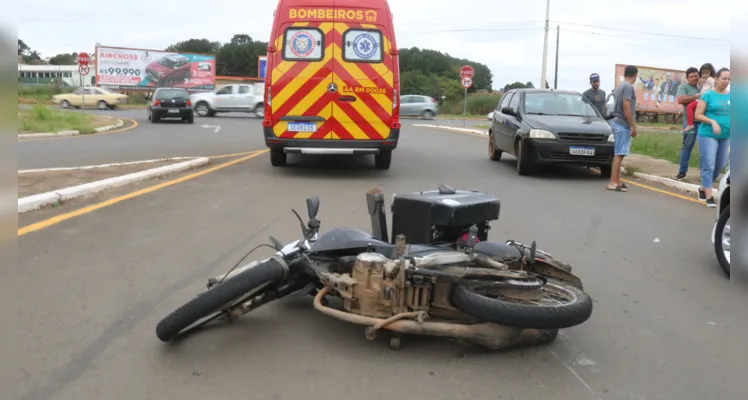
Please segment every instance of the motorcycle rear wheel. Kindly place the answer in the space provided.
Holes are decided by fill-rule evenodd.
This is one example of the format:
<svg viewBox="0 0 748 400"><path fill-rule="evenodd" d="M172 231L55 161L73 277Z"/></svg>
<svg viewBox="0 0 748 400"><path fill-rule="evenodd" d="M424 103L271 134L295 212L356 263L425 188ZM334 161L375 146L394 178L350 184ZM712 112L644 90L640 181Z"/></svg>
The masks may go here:
<svg viewBox="0 0 748 400"><path fill-rule="evenodd" d="M258 265L240 273L202 293L195 298L162 319L156 326L156 334L161 341L168 342L174 339L183 331L202 319L208 317L212 319L223 310L241 300L251 295L259 295L261 290L277 285L283 278L285 274L285 268L279 263L272 259L267 262Z"/></svg>
<svg viewBox="0 0 748 400"><path fill-rule="evenodd" d="M463 312L484 321L509 326L533 329L561 329L578 325L586 321L591 316L593 305L591 297L583 291L564 282L549 280L542 290L557 297L565 297L566 301L561 304L536 304L505 298L493 298L477 293L467 286L462 284L454 285L451 295L451 300L454 305ZM544 293L543 300L548 296Z"/></svg>

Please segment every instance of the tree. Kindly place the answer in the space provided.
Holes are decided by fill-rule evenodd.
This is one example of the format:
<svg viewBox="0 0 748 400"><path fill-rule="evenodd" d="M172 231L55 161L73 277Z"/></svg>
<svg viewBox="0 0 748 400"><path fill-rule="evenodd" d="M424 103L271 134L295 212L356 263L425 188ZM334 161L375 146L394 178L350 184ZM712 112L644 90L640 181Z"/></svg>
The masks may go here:
<svg viewBox="0 0 748 400"><path fill-rule="evenodd" d="M72 53L68 54L62 53L64 54L58 54L54 56L49 59L48 63L52 65L73 65L77 64L77 53Z"/></svg>
<svg viewBox="0 0 748 400"><path fill-rule="evenodd" d="M24 43L21 39L18 39L18 55L23 55L27 54L30 50L29 46Z"/></svg>
<svg viewBox="0 0 748 400"><path fill-rule="evenodd" d="M434 50L414 48L399 49L399 57L400 71L401 75L406 72L413 71L418 71L425 75L430 76L441 77L454 80L459 85L459 70L464 65L470 65L474 68L475 72L473 79L473 86L468 90L470 93L480 90L492 91L492 80L493 76L490 70L486 65L473 61L465 59L458 59ZM405 91L403 89L403 93L410 93Z"/></svg>
<svg viewBox="0 0 748 400"><path fill-rule="evenodd" d="M528 81L525 85L526 88L534 88L534 84L530 81Z"/></svg>
<svg viewBox="0 0 748 400"><path fill-rule="evenodd" d="M510 84L506 84L503 89L503 93L513 89L518 89L530 87L526 85L528 84L524 84L520 82L515 82ZM527 83L531 84L531 81Z"/></svg>
<svg viewBox="0 0 748 400"><path fill-rule="evenodd" d="M221 47L221 42L212 42L207 39L190 39L185 41L174 44L168 47L165 51L185 53L195 53L216 54Z"/></svg>

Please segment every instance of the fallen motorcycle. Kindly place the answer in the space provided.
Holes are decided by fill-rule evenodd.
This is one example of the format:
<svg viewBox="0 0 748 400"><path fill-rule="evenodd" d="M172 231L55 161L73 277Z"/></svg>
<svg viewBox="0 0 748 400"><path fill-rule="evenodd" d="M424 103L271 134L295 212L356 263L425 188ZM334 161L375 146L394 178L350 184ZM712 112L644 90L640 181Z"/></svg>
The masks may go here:
<svg viewBox="0 0 748 400"><path fill-rule="evenodd" d="M373 339L380 329L391 331L390 348L399 349L401 335L428 335L445 337L493 350L504 348L545 343L553 340L561 329L581 324L591 317L593 305L579 278L572 274L570 266L556 260L548 253L537 249L535 242L528 246L511 240L504 243L487 242L489 222L499 219L500 201L488 193L456 190L442 184L437 190L395 195L392 206L392 242L388 237L383 193L375 189L366 194L372 225L372 234L353 228L336 228L320 235L319 198L306 199L309 221L305 225L298 213L292 210L301 223L302 239L284 245L271 236L276 253L271 257L234 268L227 273L209 280L207 290L160 321L156 328L158 338L167 343L215 319L231 320L272 301L306 290L314 296L314 307L325 314L351 323L364 325L366 338ZM330 307L328 296L342 300L342 308Z"/></svg>

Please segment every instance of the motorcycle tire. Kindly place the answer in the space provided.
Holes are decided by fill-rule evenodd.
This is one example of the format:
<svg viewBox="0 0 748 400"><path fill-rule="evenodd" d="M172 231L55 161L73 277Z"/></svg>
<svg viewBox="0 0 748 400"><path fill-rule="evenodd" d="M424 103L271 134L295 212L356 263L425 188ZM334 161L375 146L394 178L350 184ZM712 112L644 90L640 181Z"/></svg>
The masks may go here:
<svg viewBox="0 0 748 400"><path fill-rule="evenodd" d="M282 281L286 273L285 267L278 261L272 258L238 274L232 278L228 279L196 297L161 320L156 327L157 337L164 342L171 341L176 337L186 328L200 320L218 312L225 306L241 299L259 289L275 286Z"/></svg>
<svg viewBox="0 0 748 400"><path fill-rule="evenodd" d="M535 329L561 329L578 325L588 320L592 313L593 303L591 297L583 291L571 285L556 280L548 280L547 285L551 285L572 295L574 299L572 302L558 306L539 306L527 304L521 304L488 297L474 292L464 285L460 284L455 285L451 294L451 300L454 306L463 312L481 320L507 326Z"/></svg>

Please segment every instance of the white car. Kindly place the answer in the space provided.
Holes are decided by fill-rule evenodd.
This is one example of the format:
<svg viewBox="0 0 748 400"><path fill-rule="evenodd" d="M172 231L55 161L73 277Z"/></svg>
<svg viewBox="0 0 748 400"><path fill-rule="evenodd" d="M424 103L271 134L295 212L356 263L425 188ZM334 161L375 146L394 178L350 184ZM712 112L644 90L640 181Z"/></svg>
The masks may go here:
<svg viewBox="0 0 748 400"><path fill-rule="evenodd" d="M731 228L730 221L730 172L729 169L721 180L719 186L719 197L717 201L717 216L712 233L712 242L714 245L716 256L720 266L729 277L730 273L731 250L730 245Z"/></svg>
<svg viewBox="0 0 748 400"><path fill-rule="evenodd" d="M493 120L494 112L490 112L487 116L487 118L490 122L491 121Z"/></svg>
<svg viewBox="0 0 748 400"><path fill-rule="evenodd" d="M190 99L193 105L194 111L200 117L213 116L218 113L227 112L244 112L253 113L259 118L264 118L264 101L263 84L229 84L217 88L212 92L193 94Z"/></svg>

